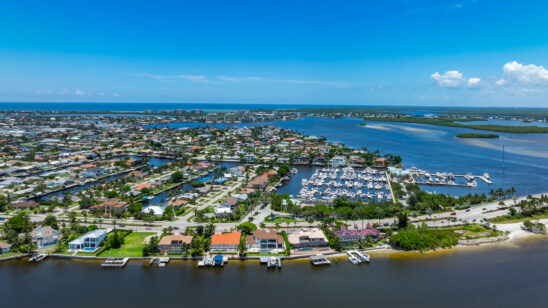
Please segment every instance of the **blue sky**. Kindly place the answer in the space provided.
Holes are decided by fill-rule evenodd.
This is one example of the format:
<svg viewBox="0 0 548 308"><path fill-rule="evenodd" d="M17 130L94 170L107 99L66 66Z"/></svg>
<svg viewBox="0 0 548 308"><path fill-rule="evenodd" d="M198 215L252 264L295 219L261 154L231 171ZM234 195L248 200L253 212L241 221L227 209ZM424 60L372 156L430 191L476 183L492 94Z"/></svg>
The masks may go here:
<svg viewBox="0 0 548 308"><path fill-rule="evenodd" d="M337 1L203 1L16 1L0 3L0 101L125 102L264 103L294 104L365 105L548 106L548 1L425 0Z"/></svg>

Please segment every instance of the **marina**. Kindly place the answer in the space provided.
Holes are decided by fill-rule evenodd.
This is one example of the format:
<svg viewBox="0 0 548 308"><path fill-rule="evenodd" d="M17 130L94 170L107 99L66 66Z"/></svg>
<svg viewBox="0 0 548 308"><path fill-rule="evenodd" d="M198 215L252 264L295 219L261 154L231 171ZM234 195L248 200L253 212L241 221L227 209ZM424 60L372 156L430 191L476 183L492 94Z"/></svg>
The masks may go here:
<svg viewBox="0 0 548 308"><path fill-rule="evenodd" d="M447 186L455 186L475 188L479 185L476 179L480 180L487 184L493 184L488 173L484 173L483 175L474 175L470 173L462 175L456 175L452 173L441 172L431 173L427 171L419 169L415 167L411 167L410 169L406 169L404 172L409 175L408 179L410 183L434 186L432 185Z"/></svg>
<svg viewBox="0 0 548 308"><path fill-rule="evenodd" d="M390 186L385 171L369 167L359 170L352 167L335 168L332 167L328 168L316 169L314 173L307 179L302 179L302 188L299 192L298 197L304 199L326 200L331 201L337 198L342 197L351 200L358 200L381 201L392 200Z"/></svg>

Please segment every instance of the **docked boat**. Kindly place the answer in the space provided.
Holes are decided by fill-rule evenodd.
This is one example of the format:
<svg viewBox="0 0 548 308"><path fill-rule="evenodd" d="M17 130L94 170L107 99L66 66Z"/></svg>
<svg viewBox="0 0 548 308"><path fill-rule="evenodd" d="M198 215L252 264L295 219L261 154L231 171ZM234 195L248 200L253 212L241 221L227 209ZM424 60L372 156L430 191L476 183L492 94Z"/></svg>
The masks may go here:
<svg viewBox="0 0 548 308"><path fill-rule="evenodd" d="M324 255L320 254L316 255L310 256L310 260L312 264L312 265L317 266L330 265L331 263L331 261L327 259Z"/></svg>

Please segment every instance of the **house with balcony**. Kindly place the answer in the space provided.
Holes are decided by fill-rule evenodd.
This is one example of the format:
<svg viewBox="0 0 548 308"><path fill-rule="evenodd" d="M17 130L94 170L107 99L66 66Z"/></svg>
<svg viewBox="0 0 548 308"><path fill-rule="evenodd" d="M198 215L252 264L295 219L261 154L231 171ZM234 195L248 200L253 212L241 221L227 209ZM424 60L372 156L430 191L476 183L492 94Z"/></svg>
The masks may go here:
<svg viewBox="0 0 548 308"><path fill-rule="evenodd" d="M264 252L275 252L285 249L285 245L283 237L274 230L272 229L265 229L263 230L256 230L250 235L246 235L246 243L249 251Z"/></svg>
<svg viewBox="0 0 548 308"><path fill-rule="evenodd" d="M98 229L88 232L74 240L69 243L69 247L68 251L75 252L95 252L99 247L107 235L107 231L104 229Z"/></svg>

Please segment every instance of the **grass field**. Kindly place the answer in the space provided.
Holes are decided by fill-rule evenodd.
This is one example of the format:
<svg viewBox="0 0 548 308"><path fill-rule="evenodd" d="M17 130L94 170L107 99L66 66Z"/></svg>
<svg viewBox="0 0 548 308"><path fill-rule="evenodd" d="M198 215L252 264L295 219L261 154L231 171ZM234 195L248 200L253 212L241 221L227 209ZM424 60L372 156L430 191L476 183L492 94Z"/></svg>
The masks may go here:
<svg viewBox="0 0 548 308"><path fill-rule="evenodd" d="M121 248L117 249L106 250L99 255L101 257L106 257L110 256L114 257L118 257L122 256L127 257L142 257L142 249L145 245L145 239L150 236L157 234L153 232L133 232L124 238L124 243Z"/></svg>

